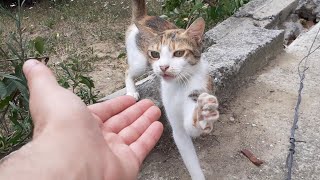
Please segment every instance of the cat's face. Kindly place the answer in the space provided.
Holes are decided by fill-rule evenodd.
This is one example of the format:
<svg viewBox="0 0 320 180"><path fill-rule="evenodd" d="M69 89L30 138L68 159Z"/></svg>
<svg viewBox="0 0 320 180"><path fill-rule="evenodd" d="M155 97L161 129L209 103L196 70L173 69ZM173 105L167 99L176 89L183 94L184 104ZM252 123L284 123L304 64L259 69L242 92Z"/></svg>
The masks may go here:
<svg viewBox="0 0 320 180"><path fill-rule="evenodd" d="M171 30L167 30L159 34L149 34L149 38L148 45L146 49L146 52L148 60L152 66L154 73L162 78L167 81L177 80L182 82L187 80L189 76L190 76L196 72L196 66L200 60L201 54L201 42L204 29L204 22L201 18L201 20L196 20L187 30L179 29Z"/></svg>
<svg viewBox="0 0 320 180"><path fill-rule="evenodd" d="M153 39L155 40L148 48L147 53L149 61L152 65L154 73L160 76L165 80L181 79L186 78L194 73L192 68L200 61L201 51L201 46L193 39L186 34L184 30L170 30L163 32L165 33Z"/></svg>

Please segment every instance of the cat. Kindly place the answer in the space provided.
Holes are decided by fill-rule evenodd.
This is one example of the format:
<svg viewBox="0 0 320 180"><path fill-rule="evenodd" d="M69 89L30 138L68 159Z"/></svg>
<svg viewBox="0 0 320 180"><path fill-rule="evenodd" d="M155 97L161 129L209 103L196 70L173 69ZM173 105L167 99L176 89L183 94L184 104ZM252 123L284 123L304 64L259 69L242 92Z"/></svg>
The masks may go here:
<svg viewBox="0 0 320 180"><path fill-rule="evenodd" d="M173 24L159 17L147 15L145 0L132 0L132 23L128 28L126 35L126 48L129 68L126 72L126 86L127 94L139 100L139 94L135 89L134 79L144 73L147 69L151 67L153 71L161 80L161 95L166 115L171 126L174 140L190 175L193 180L203 180L205 177L200 165L194 146L192 142L192 137L211 132L213 128L213 123L219 118L218 105L218 101L216 97L209 94L212 89L212 80L208 74L208 65L206 61L201 58L202 47L202 38L205 27L205 23L203 18L198 18L186 29L179 29Z"/></svg>

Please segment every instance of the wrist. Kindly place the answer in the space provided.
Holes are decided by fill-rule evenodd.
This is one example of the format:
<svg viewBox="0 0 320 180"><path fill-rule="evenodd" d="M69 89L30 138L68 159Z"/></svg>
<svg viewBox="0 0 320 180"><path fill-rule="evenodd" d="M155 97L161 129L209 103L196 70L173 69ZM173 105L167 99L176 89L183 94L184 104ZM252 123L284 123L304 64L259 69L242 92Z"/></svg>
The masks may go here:
<svg viewBox="0 0 320 180"><path fill-rule="evenodd" d="M103 179L103 172L104 164L102 159L105 157L98 157L103 155L93 151L93 149L88 147L89 146L84 138L79 136L78 132L73 132L73 135L69 134L66 137L64 134L56 133L44 132L31 142L27 144L20 149L9 156L0 166L0 179L34 179L35 176L38 179L45 179L49 180L54 179L66 179L70 180L77 179ZM83 142L74 143L78 140Z"/></svg>

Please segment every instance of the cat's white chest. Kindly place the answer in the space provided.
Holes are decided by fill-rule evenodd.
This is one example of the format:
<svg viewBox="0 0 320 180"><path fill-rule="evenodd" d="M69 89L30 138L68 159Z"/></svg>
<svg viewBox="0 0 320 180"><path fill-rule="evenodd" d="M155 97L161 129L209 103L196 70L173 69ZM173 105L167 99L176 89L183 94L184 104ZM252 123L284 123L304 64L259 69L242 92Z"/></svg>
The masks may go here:
<svg viewBox="0 0 320 180"><path fill-rule="evenodd" d="M165 110L170 121L170 118L179 119L183 119L183 106L185 99L186 93L184 88L178 86L178 85L166 83L167 82L162 82L162 99Z"/></svg>
<svg viewBox="0 0 320 180"><path fill-rule="evenodd" d="M186 114L189 114L188 111L193 111L194 107L194 103L190 103L191 99L188 95L194 90L198 90L205 89L207 80L206 77L206 69L203 69L203 71L201 71L188 80L188 84L172 82L167 82L163 80L162 80L161 84L161 88L162 100L165 110L166 114L171 125L174 123L179 126L183 124L183 119L185 118Z"/></svg>

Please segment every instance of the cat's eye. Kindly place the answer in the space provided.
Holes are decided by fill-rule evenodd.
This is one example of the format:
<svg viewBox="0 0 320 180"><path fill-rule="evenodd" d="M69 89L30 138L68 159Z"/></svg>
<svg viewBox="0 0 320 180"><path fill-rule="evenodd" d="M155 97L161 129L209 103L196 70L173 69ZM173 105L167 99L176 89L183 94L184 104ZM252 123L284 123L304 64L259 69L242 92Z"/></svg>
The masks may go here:
<svg viewBox="0 0 320 180"><path fill-rule="evenodd" d="M160 57L160 53L156 51L149 51L149 56L154 59L159 59Z"/></svg>
<svg viewBox="0 0 320 180"><path fill-rule="evenodd" d="M185 55L185 50L178 50L180 51L175 51L173 55L175 56L173 57L181 57Z"/></svg>

